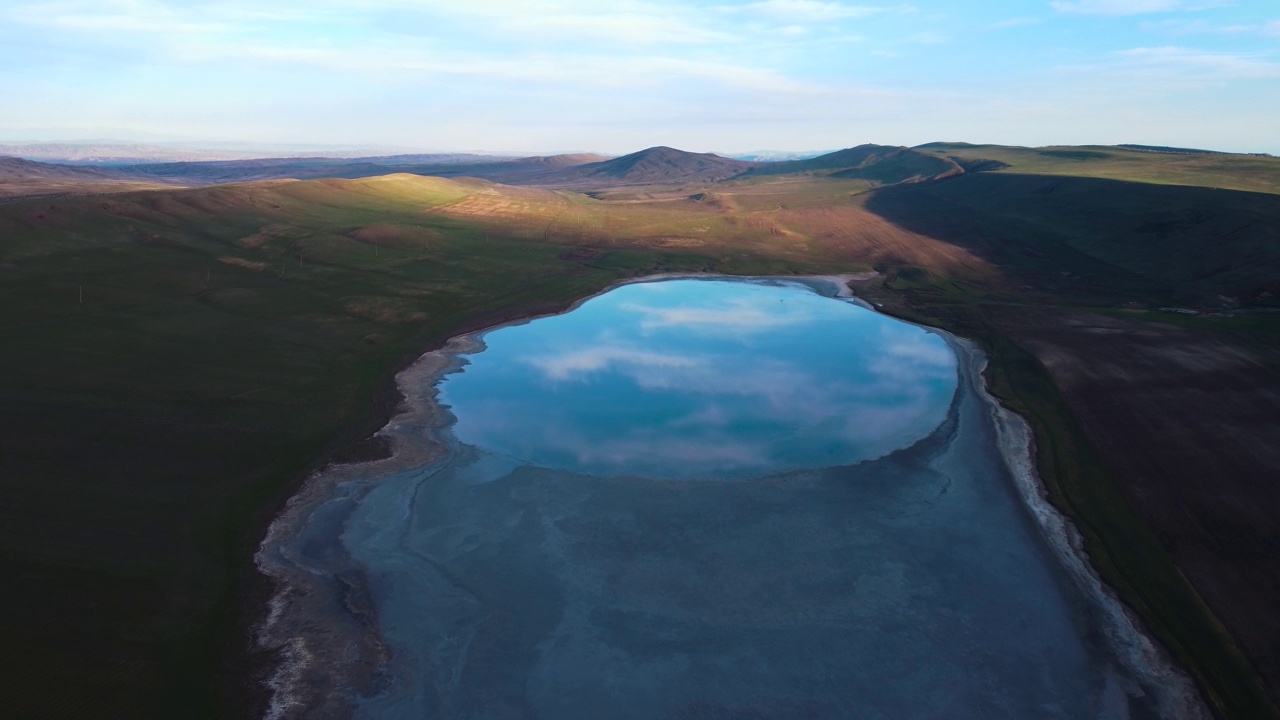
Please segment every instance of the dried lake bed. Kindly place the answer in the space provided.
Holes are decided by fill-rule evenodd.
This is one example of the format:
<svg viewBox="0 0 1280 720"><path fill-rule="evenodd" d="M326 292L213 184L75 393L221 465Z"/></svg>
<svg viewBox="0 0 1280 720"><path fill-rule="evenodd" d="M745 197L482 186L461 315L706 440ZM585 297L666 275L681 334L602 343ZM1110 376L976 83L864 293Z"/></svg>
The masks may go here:
<svg viewBox="0 0 1280 720"><path fill-rule="evenodd" d="M463 718L1124 718L1205 716L1194 691L1084 565L1069 528L1043 501L1030 471L1025 427L986 396L980 379L981 355L965 342L878 314L836 294L838 282L705 279L628 283L584 302L569 312L457 339L401 374L406 409L385 429L397 450L390 460L330 469L312 479L272 528L258 563L280 586L261 638L284 658L272 683L274 717Z"/></svg>

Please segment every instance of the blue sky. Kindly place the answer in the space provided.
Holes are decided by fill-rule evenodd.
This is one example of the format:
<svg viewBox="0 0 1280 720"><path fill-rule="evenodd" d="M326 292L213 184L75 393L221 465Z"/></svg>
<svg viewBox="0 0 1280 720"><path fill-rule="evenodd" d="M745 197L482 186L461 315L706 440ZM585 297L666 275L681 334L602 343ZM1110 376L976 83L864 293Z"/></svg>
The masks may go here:
<svg viewBox="0 0 1280 720"><path fill-rule="evenodd" d="M705 152L833 149L868 142L905 145L945 139L1032 145L1139 142L1280 153L1280 4L1271 0L1004 0L964 3L918 0L910 4L779 0L753 2L397 0L278 0L268 3L233 0L0 0L0 141L112 138L139 141L207 141L412 147L425 150L572 151L626 152L658 143Z"/></svg>

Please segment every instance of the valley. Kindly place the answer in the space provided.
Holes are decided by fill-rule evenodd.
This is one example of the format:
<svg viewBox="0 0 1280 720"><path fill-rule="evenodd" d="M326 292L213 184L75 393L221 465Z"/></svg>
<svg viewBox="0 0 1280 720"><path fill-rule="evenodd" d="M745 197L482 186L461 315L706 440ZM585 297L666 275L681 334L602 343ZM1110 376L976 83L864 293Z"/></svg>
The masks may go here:
<svg viewBox="0 0 1280 720"><path fill-rule="evenodd" d="M365 441L396 409L395 372L454 335L565 307L624 278L667 272L767 275L861 273L854 292L891 314L978 341L989 355L988 384L1036 433L1038 467L1056 505L1076 522L1098 570L1196 679L1220 717L1278 717L1280 628L1267 610L1280 600L1280 564L1266 549L1275 545L1280 400L1280 160L1258 156L1156 153L1115 147L1023 148L936 143L915 148L861 146L806 160L763 163L657 148L613 159L585 156L476 160L233 161L130 166L94 171L6 159L0 179L0 321L7 347L0 355L0 442L5 464L0 548L24 592L6 595L5 644L25 660L4 679L14 715L236 716L260 710L259 680L272 659L248 654L248 636L269 591L250 561L268 523L306 475L332 461L377 457L383 448Z"/></svg>

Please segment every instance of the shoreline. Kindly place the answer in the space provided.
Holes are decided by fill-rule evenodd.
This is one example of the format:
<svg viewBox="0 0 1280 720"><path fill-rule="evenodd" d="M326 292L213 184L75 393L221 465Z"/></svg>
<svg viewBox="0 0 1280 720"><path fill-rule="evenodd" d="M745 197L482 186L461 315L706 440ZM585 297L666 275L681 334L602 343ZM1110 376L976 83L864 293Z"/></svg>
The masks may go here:
<svg viewBox="0 0 1280 720"><path fill-rule="evenodd" d="M1140 686L1142 693L1153 695L1162 717L1195 720L1211 720L1212 716L1195 683L1145 628L1142 621L1101 578L1090 561L1076 526L1050 502L1047 489L1035 468L1035 440L1029 424L1019 415L1005 407L988 389L983 373L989 360L975 342L940 331L958 353L968 357L961 364L971 375L971 382L990 413L996 431L998 450L1010 474L1022 506L1028 513L1075 591L1089 603L1088 614L1092 625L1102 633L1114 657Z"/></svg>
<svg viewBox="0 0 1280 720"><path fill-rule="evenodd" d="M848 300L875 313L880 310L853 294L848 281L867 279L867 274L787 276L737 276L709 273L666 273L620 280L555 312L534 314L454 336L437 349L425 352L394 376L400 399L390 420L370 438L387 443L389 456L343 465L333 461L309 475L271 523L253 559L260 577L272 588L265 618L253 626L253 653L271 653L279 660L269 678L262 682L270 698L265 718L280 720L304 711L310 717L349 717L354 707L344 689L371 690L388 652L378 636L373 608L361 594L359 568L325 565L347 571L326 573L308 568L306 559L290 552L289 542L321 512L341 513L341 506L352 502L372 478L431 465L450 457L448 443L438 432L449 424L449 411L437 403L439 380L467 364L463 356L483 350L486 333L574 311L583 304L620 286L675 279L718 279L798 282L818 293ZM1017 497L1076 593L1088 603L1087 615L1106 640L1108 651L1141 688L1127 687L1129 694L1151 694L1164 717L1199 720L1211 717L1193 681L1146 631L1138 618L1092 568L1076 527L1049 502L1046 489L1035 470L1035 441L1028 424L989 393L983 373L988 360L977 344L941 329L895 318L941 336L956 354L963 382L971 382L995 425L999 453L1013 480ZM314 661L325 657L324 668ZM337 516L331 526L341 528Z"/></svg>
<svg viewBox="0 0 1280 720"><path fill-rule="evenodd" d="M250 626L250 654L271 656L269 677L251 680L266 692L266 720L285 720L296 708L314 716L318 701L321 717L349 718L351 705L339 692L344 684L332 680L362 676L364 687L374 683L380 656L386 652L374 635L373 609L366 603L355 603L337 586L289 555L285 538L293 537L322 506L334 500L334 490L345 484L356 484L369 478L434 463L446 456L447 447L436 431L448 423L443 410L435 401L439 379L463 366L461 356L482 350L485 333L571 312L590 300L624 285L673 279L732 278L718 273L663 273L619 280L556 311L525 315L450 337L441 347L424 352L393 376L398 400L388 421L367 439L386 442L388 455L371 460L346 463L331 460L306 476L269 524L253 558L257 576L267 587L266 607ZM318 656L348 660L339 668L319 669L313 661ZM312 621L337 611L347 623L343 628ZM411 391L411 386L427 389L421 394ZM297 615L292 624L286 615Z"/></svg>

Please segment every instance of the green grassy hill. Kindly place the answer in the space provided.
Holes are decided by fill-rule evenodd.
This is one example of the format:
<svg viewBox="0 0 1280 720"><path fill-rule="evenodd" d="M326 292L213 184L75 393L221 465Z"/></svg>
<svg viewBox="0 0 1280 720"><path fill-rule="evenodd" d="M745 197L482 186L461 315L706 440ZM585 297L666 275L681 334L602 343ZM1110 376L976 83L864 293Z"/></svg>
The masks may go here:
<svg viewBox="0 0 1280 720"><path fill-rule="evenodd" d="M1003 172L1101 178L1153 184L1183 185L1280 194L1280 158L1263 156L1219 153L1176 154L1134 150L1115 146L1070 146L1034 148L958 143L931 143L916 147L918 151L952 159L962 164L989 161L1008 166L998 170Z"/></svg>

